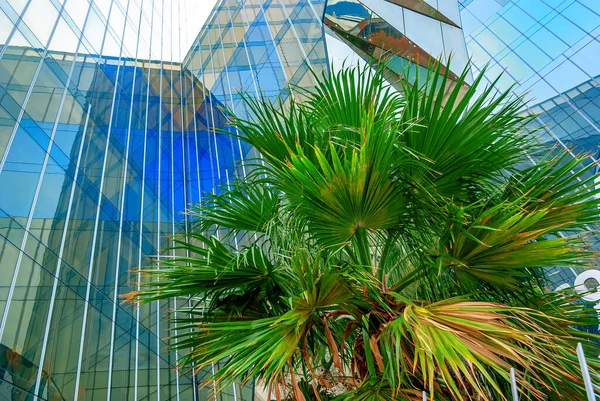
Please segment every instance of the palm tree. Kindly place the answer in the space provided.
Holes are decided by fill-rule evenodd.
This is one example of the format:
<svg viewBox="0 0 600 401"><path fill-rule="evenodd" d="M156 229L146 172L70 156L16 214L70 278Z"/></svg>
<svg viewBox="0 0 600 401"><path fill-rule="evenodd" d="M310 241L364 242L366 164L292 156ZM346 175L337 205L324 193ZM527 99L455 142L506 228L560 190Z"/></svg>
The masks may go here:
<svg viewBox="0 0 600 401"><path fill-rule="evenodd" d="M222 387L252 379L265 384L273 398L296 400L420 400L424 390L435 400L507 400L510 393L510 368L515 369L522 400L584 400L585 391L574 349L582 341L590 360L591 375L596 379L599 370L597 337L575 328L599 324L596 314L577 293L549 293L545 268L587 267L595 257L586 238L599 216L599 199L593 169L585 155L571 156L556 149L545 149L526 128L533 117L520 114L524 100L482 85L482 74L468 87L466 70L454 83L439 69L398 93L386 81L383 70L356 67L321 76L313 90L292 89L297 95L284 104L242 94L251 118L231 116L231 124L260 155L245 178L188 211L194 222L188 234L174 239L177 257L162 257L152 268L144 269L141 290L127 294L127 300L141 304L180 296L192 301L184 319L180 308L177 334L171 337L181 355L180 366L199 370L220 362L223 366L207 380Z"/></svg>

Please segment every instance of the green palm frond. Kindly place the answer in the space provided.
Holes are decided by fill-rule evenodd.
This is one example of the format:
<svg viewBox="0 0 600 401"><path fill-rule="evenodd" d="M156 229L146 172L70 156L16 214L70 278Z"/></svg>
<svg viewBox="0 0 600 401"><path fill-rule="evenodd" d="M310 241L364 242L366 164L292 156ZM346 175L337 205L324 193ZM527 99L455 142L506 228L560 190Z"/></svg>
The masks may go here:
<svg viewBox="0 0 600 401"><path fill-rule="evenodd" d="M291 152L295 151L297 147L301 148L305 155L314 160L314 147L322 149L327 147L328 133L323 131L320 125L315 125L313 116L300 105L292 100L286 108L281 102L274 102L263 97L254 97L246 93L240 94L251 115L251 119L246 119L232 114L230 118L231 124L236 127L238 131L244 133L239 137L255 148L269 167L277 169L285 166Z"/></svg>
<svg viewBox="0 0 600 401"><path fill-rule="evenodd" d="M261 180L257 179L250 182L239 182L233 188L229 189L218 195L211 194L200 204L192 205L188 213L193 220L192 230L198 232L205 232L215 228L229 229L231 233L237 233L245 231L260 233L265 233L272 222L276 219L279 206L279 195L274 189Z"/></svg>
<svg viewBox="0 0 600 401"><path fill-rule="evenodd" d="M139 270L145 281L140 284L142 289L128 294L128 298L134 298L143 303L176 297L186 297L202 304L208 316L217 311L228 318L243 314L238 311L228 309L232 298L242 299L251 307L256 308L259 304L264 315L281 312L283 303L280 297L286 286L291 285L288 274L272 263L259 247L251 246L240 252L234 252L215 237L206 237L197 233L192 233L185 239L174 239L176 246L168 250L181 251L185 256L166 256L157 261L159 268Z"/></svg>
<svg viewBox="0 0 600 401"><path fill-rule="evenodd" d="M352 238L358 230L393 228L407 212L400 206L404 203L403 186L393 180L393 172L388 167L394 160L394 139L391 135L387 138L364 134L364 144L358 149L352 149L344 159L335 147L330 148L331 162L320 150L316 150L317 163L313 163L302 154L292 156L289 169L281 172L281 182L277 187L285 193L290 207L296 210L308 223L314 236L327 245L343 244Z"/></svg>
<svg viewBox="0 0 600 401"><path fill-rule="evenodd" d="M512 203L503 203L490 207L479 207L467 208L450 205L449 224L440 237L439 249L436 262L440 270L451 268L457 275L457 279L461 281L461 275L469 275L481 281L499 286L505 289L517 289L529 274L527 269L550 267L567 267L584 266L595 254L588 250L585 241L575 236L570 237L550 236L561 226L547 225L543 227L545 219L549 217L549 212L543 208L529 212L521 207L521 202L516 201Z"/></svg>
<svg viewBox="0 0 600 401"><path fill-rule="evenodd" d="M410 174L415 180L430 180L441 195L469 202L476 200L474 190L497 183L507 171L513 171L516 164L526 160L525 151L532 148L534 144L532 136L523 130L532 117L519 115L518 110L523 106L523 98L512 96L510 90L495 96L494 82L482 91L484 73L480 74L469 87L467 83L468 70L464 71L455 83L448 78L449 67L443 75L439 63L436 70L428 76L424 85L417 83L411 86L404 82L404 88L407 104L402 115L404 122L418 121L403 137L405 143L410 149L432 161L431 169L414 167ZM464 86L468 86L468 91L464 91Z"/></svg>
<svg viewBox="0 0 600 401"><path fill-rule="evenodd" d="M368 66L351 69L343 69L338 73L328 76L324 73L310 92L302 91L307 96L303 106L313 121L318 123L324 132L328 132L340 146L356 146L363 142L362 132L368 120L368 128L375 131L397 130L397 120L405 105L405 98L399 93L385 80L383 67L373 70Z"/></svg>

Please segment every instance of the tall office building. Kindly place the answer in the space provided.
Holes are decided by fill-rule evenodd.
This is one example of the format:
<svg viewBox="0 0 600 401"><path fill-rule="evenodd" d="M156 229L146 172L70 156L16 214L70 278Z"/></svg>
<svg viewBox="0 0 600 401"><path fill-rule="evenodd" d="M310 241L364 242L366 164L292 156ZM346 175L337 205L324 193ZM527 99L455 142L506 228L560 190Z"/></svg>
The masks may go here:
<svg viewBox="0 0 600 401"><path fill-rule="evenodd" d="M215 399L211 387L199 389L200 377L177 373L172 367L178 355L168 351L166 337L178 329L165 319L165 309L181 307L181 300L150 304L137 310L120 303L119 295L135 288L137 276L129 271L170 245L169 235L185 232L185 206L246 173L238 161L252 156L252 150L236 139L214 131L227 126L223 108L244 114L238 90L284 100L295 93L287 84L308 88L315 82L309 71L328 73L331 62L354 54L372 63L387 59L390 74L399 74L408 61L423 69L442 53L443 64L452 51L456 56L456 74L468 63L456 1L392 0L293 0L219 0L203 28L194 25L203 2L188 0L0 0L0 400L194 400ZM252 399L251 388L236 386L224 390L221 400Z"/></svg>
<svg viewBox="0 0 600 401"><path fill-rule="evenodd" d="M600 51L600 2L593 0L460 0L461 18L473 72L478 73L487 65L486 77L490 82L503 72L496 86L499 91L506 90L513 84L515 93L524 94L530 99L528 111L539 114L530 126L539 130L543 140L569 150L574 153L586 152L590 155L589 162L595 162L600 156L600 66L598 62ZM600 270L589 270L585 272L561 269L553 272L552 278L556 285L576 285L580 287L589 279L594 279L600 284ZM600 236L597 236L597 246L600 246Z"/></svg>
<svg viewBox="0 0 600 401"><path fill-rule="evenodd" d="M215 122L219 118L206 91L178 62L181 47L188 46L175 28L183 13L169 1L130 1L33 0L0 2L0 236L0 380L0 399L15 400L45 399L66 400L194 399L195 388L191 375L178 376L171 366L177 356L166 351L165 339L170 325L160 310L176 306L175 301L147 306L137 311L121 305L118 295L131 289L136 278L127 272L168 243L165 237L175 231L186 202L199 198L190 186L203 185L206 190L214 186L208 174L202 182L186 180L183 175L209 169L207 122L199 116L211 111Z"/></svg>

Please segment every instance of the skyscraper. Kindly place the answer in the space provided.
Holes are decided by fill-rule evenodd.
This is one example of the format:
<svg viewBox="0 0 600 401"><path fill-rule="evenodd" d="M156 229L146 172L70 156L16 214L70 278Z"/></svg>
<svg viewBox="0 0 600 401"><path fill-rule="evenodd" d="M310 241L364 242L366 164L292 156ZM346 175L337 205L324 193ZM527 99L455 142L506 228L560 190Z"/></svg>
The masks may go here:
<svg viewBox="0 0 600 401"><path fill-rule="evenodd" d="M244 114L238 90L274 98L294 96L295 87L310 87L314 83L311 73L329 72L330 62L353 54L373 63L387 58L390 74L398 75L409 60L418 68L426 68L441 54L443 64L451 52L457 56L452 71L458 73L467 62L456 1L353 0L341 1L309 0L220 0L202 29L196 26L193 0L0 0L0 400L193 400L214 398L210 388L199 389L200 377L177 373L172 367L178 355L167 350L166 336L178 328L164 318L164 310L181 306L181 300L151 304L136 310L120 302L119 295L136 288L137 275L129 271L170 245L170 235L185 232L185 207L246 173L238 161L253 155L244 143L214 130L227 128L223 107ZM251 399L251 388L237 386L223 391L222 399Z"/></svg>
<svg viewBox="0 0 600 401"><path fill-rule="evenodd" d="M597 61L600 53L600 2L591 0L459 0L461 19L473 71L477 73L487 66L486 77L490 82L503 73L496 86L499 91L508 90L513 84L515 93L526 94L530 100L527 111L538 114L537 118L531 123L531 128L538 129L543 140L569 150L574 153L587 152L591 163L600 158L600 65ZM583 274L577 270L567 271L562 269L554 272L553 279L558 285L581 285L590 278L600 283L600 271L590 270ZM596 246L600 244L599 236Z"/></svg>

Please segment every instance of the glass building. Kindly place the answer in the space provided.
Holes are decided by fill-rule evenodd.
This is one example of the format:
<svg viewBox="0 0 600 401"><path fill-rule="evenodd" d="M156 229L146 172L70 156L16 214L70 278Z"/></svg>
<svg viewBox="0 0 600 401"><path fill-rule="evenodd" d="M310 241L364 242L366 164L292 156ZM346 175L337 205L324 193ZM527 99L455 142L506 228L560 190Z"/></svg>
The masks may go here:
<svg viewBox="0 0 600 401"><path fill-rule="evenodd" d="M543 140L568 150L574 154L584 152L590 155L589 162L595 162L600 156L600 66L598 62L600 51L600 2L596 0L460 0L460 15L473 71L477 73L487 66L486 76L490 82L503 72L502 77L496 85L497 90L506 90L515 84L513 90L520 94L526 93L529 100L528 111L539 115L532 123L532 128L539 129ZM590 270L583 272L562 270L554 272L553 280L562 285L580 285L590 277L600 283L600 270ZM600 236L596 236L598 240L596 246L600 246Z"/></svg>
<svg viewBox="0 0 600 401"><path fill-rule="evenodd" d="M192 400L200 396L191 375L178 376L172 367L177 355L168 351L164 339L171 328L162 311L178 307L175 300L136 309L120 304L119 295L133 289L136 277L128 271L144 263L147 258L169 244L167 237L178 231L186 203L199 200L202 192L211 190L220 183L218 173L234 163L229 139L208 130L225 124L218 102L182 64L180 54L190 46L176 28L185 14L184 5L162 0L85 1L77 0L0 1L0 304L0 399L13 400Z"/></svg>
<svg viewBox="0 0 600 401"><path fill-rule="evenodd" d="M314 82L310 71L328 73L331 63L350 56L376 63L385 58L391 73L398 75L409 60L422 69L441 54L443 64L450 53L455 54L454 72L460 72L468 60L456 1L392 0L219 0L203 27L196 26L202 5L193 0L0 0L0 400L183 400L250 400L253 389L236 385L216 397L212 388L199 386L203 375L179 374L173 368L178 355L168 350L167 335L178 329L165 319L165 310L181 307L180 299L148 305L136 310L121 303L119 296L136 288L137 276L130 271L170 244L170 236L185 231L185 207L246 173L239 161L252 156L252 150L237 140L214 131L227 128L223 108L244 114L238 91L284 99L295 94L293 85L309 88Z"/></svg>
<svg viewBox="0 0 600 401"><path fill-rule="evenodd" d="M440 72L445 73L448 61L451 57L449 79L456 79L468 64L467 52L461 26L458 4L454 1L396 0L328 0L324 15L325 31L325 39L333 67L340 66L345 62L360 62L364 60L372 64L385 63L391 82L397 82L398 77L411 81L419 70L422 75L439 61L443 64Z"/></svg>

